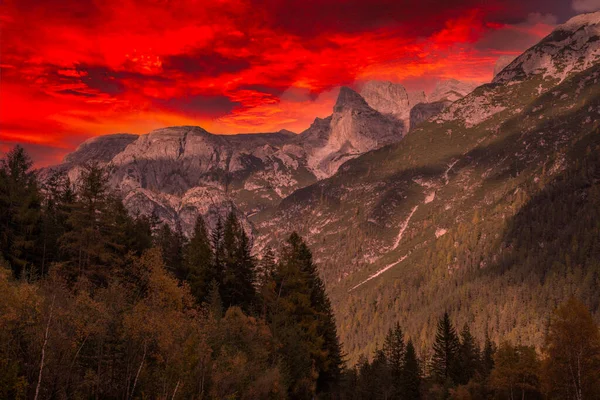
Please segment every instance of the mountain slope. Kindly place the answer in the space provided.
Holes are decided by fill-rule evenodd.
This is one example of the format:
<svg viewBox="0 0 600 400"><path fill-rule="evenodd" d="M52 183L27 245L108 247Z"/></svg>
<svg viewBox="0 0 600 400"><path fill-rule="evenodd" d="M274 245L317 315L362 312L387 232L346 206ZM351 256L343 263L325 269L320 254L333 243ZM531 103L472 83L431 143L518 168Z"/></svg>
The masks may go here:
<svg viewBox="0 0 600 400"><path fill-rule="evenodd" d="M533 344L540 344L542 324L552 305L575 292L589 302L597 313L600 263L586 255L600 254L597 244L598 225L587 220L583 211L597 214L600 193L598 152L600 148L600 65L593 63L579 73L577 68L559 77L540 69L508 78L515 62L500 73L496 82L483 86L454 103L435 119L425 123L397 144L373 151L343 165L335 176L298 191L283 201L277 210L260 213L252 220L262 234L257 241L264 246L272 237L295 229L309 238L331 294L346 350L354 360L360 352L371 352L393 321L399 320L423 348L430 343L436 317L445 310L451 311L460 324L469 321L479 337L488 328L495 337L531 338ZM600 13L588 15L583 25L570 21L570 37L562 39L564 50L554 49L545 59L558 63L593 19L600 20ZM595 53L592 35L589 45L581 45L578 59L592 59ZM552 208L545 203L551 200L564 205L561 218L550 215ZM532 232L545 232L546 238L538 242ZM573 236L584 243L570 243ZM539 228L545 220L547 225L547 231ZM572 205L575 196L582 204Z"/></svg>
<svg viewBox="0 0 600 400"><path fill-rule="evenodd" d="M382 114L371 108L359 94L348 88L342 88L332 115L324 119L316 119L312 126L300 135L285 131L264 134L214 135L199 127L185 126L160 129L145 135L110 135L91 139L83 144L73 153L67 156L64 163L41 172L42 179L52 170L62 170L67 172L72 181L76 180L84 163L93 162L112 166L110 185L122 195L126 207L133 213L154 214L173 227L180 224L184 232L190 233L198 214L203 215L213 227L218 217L233 208L242 216L273 206L294 191L334 174L342 163L365 152L401 140L405 132L403 124L395 118Z"/></svg>

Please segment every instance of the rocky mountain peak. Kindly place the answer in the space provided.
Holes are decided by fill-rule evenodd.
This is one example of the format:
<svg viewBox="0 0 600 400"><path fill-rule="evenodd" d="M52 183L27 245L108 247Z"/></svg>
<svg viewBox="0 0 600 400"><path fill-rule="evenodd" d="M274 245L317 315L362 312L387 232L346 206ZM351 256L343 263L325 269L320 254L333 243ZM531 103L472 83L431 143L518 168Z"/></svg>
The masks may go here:
<svg viewBox="0 0 600 400"><path fill-rule="evenodd" d="M393 83L388 81L368 81L363 87L361 91L361 95L371 107L382 113L398 115L405 115L411 105L410 103L408 94L405 88L400 84Z"/></svg>
<svg viewBox="0 0 600 400"><path fill-rule="evenodd" d="M517 58L499 73L494 79L493 83L506 83L525 80L541 74L544 78L556 79L561 82L573 73L582 71L590 67L600 59L600 12L578 15L558 27L544 39Z"/></svg>
<svg viewBox="0 0 600 400"><path fill-rule="evenodd" d="M339 93L336 103L333 110L335 114L341 112L345 109L360 109L369 108L369 106L365 100L360 94L348 87L342 86Z"/></svg>
<svg viewBox="0 0 600 400"><path fill-rule="evenodd" d="M473 91L478 86L476 83L459 81L455 79L448 79L439 81L433 91L428 97L428 102L451 101L455 101L464 97Z"/></svg>

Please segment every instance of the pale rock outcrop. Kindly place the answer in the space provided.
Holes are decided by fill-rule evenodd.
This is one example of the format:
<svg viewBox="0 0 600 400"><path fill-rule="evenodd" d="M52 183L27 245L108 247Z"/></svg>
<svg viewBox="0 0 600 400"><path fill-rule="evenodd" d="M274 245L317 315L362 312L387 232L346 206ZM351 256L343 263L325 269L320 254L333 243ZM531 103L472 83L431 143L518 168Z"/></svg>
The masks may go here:
<svg viewBox="0 0 600 400"><path fill-rule="evenodd" d="M465 82L453 79L439 81L432 92L428 97L428 101L432 103L442 101L448 101L453 102L464 97L473 91L478 85L478 84L470 82Z"/></svg>
<svg viewBox="0 0 600 400"><path fill-rule="evenodd" d="M97 137L84 142L77 150L65 158L65 163L41 171L41 179L53 170L64 170L72 181L76 181L84 164L94 162L103 165L111 164L110 186L122 196L125 206L134 213L155 214L174 228L179 223L186 234L190 232L199 213L206 218L210 226L214 226L219 215L223 216L231 209L242 217L276 204L294 191L334 174L342 163L363 153L400 140L405 132L402 123L393 117L382 114L371 108L359 94L348 88L342 88L332 115L323 119L317 118L310 128L298 135L288 131L260 134L214 135L199 127L182 126L159 129L141 136L122 134Z"/></svg>

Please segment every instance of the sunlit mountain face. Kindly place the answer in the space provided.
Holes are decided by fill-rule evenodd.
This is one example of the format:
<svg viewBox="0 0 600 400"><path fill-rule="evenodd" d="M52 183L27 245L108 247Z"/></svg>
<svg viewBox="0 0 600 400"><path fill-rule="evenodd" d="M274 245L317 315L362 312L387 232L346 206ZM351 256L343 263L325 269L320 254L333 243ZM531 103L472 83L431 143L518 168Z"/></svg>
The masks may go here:
<svg viewBox="0 0 600 400"><path fill-rule="evenodd" d="M6 0L0 3L1 42L0 47L0 151L4 152L16 143L25 144L39 167L57 162L87 137L116 132L143 133L161 127L177 125L198 125L213 133L266 132L286 129L298 132L308 127L315 118L329 115L341 85L359 88L364 81L379 79L400 82L409 89L430 91L438 80L454 78L473 83L490 82L497 62L506 62L548 34L554 26L574 14L593 7L594 0L561 1L471 0L445 1L432 0L410 1L387 0L354 1L322 0L316 1L182 0L102 0Z"/></svg>

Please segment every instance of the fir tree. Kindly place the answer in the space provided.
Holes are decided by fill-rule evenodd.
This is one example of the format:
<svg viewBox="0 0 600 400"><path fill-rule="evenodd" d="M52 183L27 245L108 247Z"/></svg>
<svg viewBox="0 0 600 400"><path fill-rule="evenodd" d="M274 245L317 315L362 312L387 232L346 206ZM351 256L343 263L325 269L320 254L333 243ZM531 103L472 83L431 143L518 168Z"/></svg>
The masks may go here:
<svg viewBox="0 0 600 400"><path fill-rule="evenodd" d="M460 378L457 383L465 385L472 379L479 368L480 362L480 355L479 350L474 338L470 332L469 326L465 324L461 332L460 339L459 362L460 368L459 372Z"/></svg>
<svg viewBox="0 0 600 400"><path fill-rule="evenodd" d="M110 195L108 187L108 171L94 163L85 166L77 183L76 200L71 205L67 222L68 230L60 237L60 249L68 257L71 277L85 275L97 282L106 282L111 269L122 265L125 252L124 235L119 229L119 218L128 216L123 210L119 210L116 206L120 201Z"/></svg>
<svg viewBox="0 0 600 400"><path fill-rule="evenodd" d="M496 349L494 344L490 338L489 333L486 328L485 335L485 343L482 355L481 366L481 371L483 376L487 378L490 374L494 367L494 357Z"/></svg>
<svg viewBox="0 0 600 400"><path fill-rule="evenodd" d="M43 183L42 188L44 196L42 206L41 243L38 245L41 249L41 262L40 269L41 275L47 274L50 265L61 260L61 256L59 239L67 231L67 223L69 212L75 200L75 194L71 187L71 183L67 175L61 171L56 171L51 173L47 180Z"/></svg>
<svg viewBox="0 0 600 400"><path fill-rule="evenodd" d="M223 283L222 270L216 269L213 260L213 254L206 225L201 215L198 215L192 236L185 249L184 269L187 271L187 281L189 282L191 291L199 303L208 301L213 288L218 290L218 285Z"/></svg>
<svg viewBox="0 0 600 400"><path fill-rule="evenodd" d="M319 277L312 259L312 255L307 246L296 232L290 235L283 248L276 276L278 303L278 308L286 310L289 319L296 322L303 332L303 340L307 343L318 374L316 390L320 392L330 391L340 378L342 363L342 352L337 333L333 312L322 281Z"/></svg>
<svg viewBox="0 0 600 400"><path fill-rule="evenodd" d="M225 270L223 286L223 299L226 306L239 306L247 312L255 302L255 267L254 260L251 254L251 245L249 239L234 212L232 210L229 214L224 227L223 240L224 270Z"/></svg>
<svg viewBox="0 0 600 400"><path fill-rule="evenodd" d="M22 147L16 146L13 150L9 151L4 159L0 163L0 254L8 261L15 276L19 277L24 273L36 275L40 271L33 271L33 267L38 261L39 255L35 246L40 234L39 225L41 214L41 199L35 174L31 168L33 164L29 156Z"/></svg>
<svg viewBox="0 0 600 400"><path fill-rule="evenodd" d="M185 244L185 238L182 233L179 225L175 232L170 228L168 224L164 223L159 229L154 240L155 246L161 249L164 261L167 268L170 271L180 280L186 279L188 273L185 269L183 262L183 251Z"/></svg>
<svg viewBox="0 0 600 400"><path fill-rule="evenodd" d="M406 349L404 355L401 382L401 394L403 399L412 400L416 400L420 399L421 372L413 343L410 338L406 345Z"/></svg>
<svg viewBox="0 0 600 400"><path fill-rule="evenodd" d="M449 383L457 383L459 380L459 359L460 343L454 327L450 321L449 315L446 311L443 316L438 322L437 327L437 331L433 348L434 353L431 361L430 370L432 375L438 383L446 384Z"/></svg>
<svg viewBox="0 0 600 400"><path fill-rule="evenodd" d="M400 398L401 380L404 359L405 357L405 346L403 333L399 323L397 323L394 327L390 329L385 339L383 348L389 369L392 381L393 391L392 398Z"/></svg>

